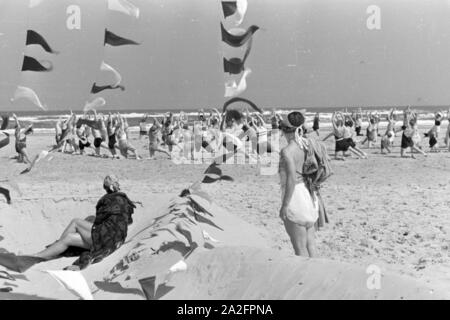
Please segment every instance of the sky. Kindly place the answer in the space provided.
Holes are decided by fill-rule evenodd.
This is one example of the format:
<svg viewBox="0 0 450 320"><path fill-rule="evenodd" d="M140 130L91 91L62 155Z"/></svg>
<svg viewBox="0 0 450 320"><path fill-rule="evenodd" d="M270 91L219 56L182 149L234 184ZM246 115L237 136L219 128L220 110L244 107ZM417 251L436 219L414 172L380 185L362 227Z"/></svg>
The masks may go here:
<svg viewBox="0 0 450 320"><path fill-rule="evenodd" d="M105 108L136 109L183 109L221 107L226 100L224 96L224 82L230 78L223 72L222 57L242 56L243 49L232 49L221 41L220 28L221 20L227 28L233 24L230 19L224 20L219 0L128 0L141 9L139 19L107 10L107 0L43 0L40 6L28 10L28 0L0 0L0 110L28 110L37 108L26 100L20 100L12 104L10 100L17 85L32 87L50 110L71 109L80 111L88 100L101 96L108 102ZM444 0L248 0L248 9L241 28L257 25L261 28L253 36L253 46L245 65L253 71L247 79L247 89L241 96L264 108L279 107L294 108L361 106L450 105L450 4ZM102 59L121 73L126 90L105 91L93 96L88 93L93 82L106 83L111 80L99 70ZM51 61L55 69L48 73L20 72L23 51L34 57ZM25 47L25 33L27 29L37 30L60 54L51 56L35 46ZM141 42L140 46L103 47L103 32L105 27L117 34ZM67 7L74 4L81 7L81 30L66 29ZM370 15L366 11L371 4L380 8L380 30L368 30L366 22Z"/></svg>

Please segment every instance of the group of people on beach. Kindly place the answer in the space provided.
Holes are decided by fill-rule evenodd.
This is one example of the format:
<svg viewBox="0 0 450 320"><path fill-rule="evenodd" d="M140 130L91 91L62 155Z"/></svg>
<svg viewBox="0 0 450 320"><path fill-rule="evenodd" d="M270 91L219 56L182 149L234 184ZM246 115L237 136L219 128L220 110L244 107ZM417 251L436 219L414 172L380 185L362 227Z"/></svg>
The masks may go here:
<svg viewBox="0 0 450 320"><path fill-rule="evenodd" d="M416 152L426 156L420 143L421 137L418 127L418 115L408 107L403 112L403 122L401 127L396 127L398 118L394 108L386 116L387 124L385 133L380 133L380 124L383 120L380 114L369 112L365 114L368 124L365 137L358 143L357 138L362 136L362 125L365 120L361 109L353 112L334 112L331 119L332 131L322 139L320 135L320 114L316 113L313 119L312 127L307 127L304 112L295 111L283 116L273 111L268 125L264 116L256 112L229 110L225 113L220 113L216 108L209 112L200 111L196 119L190 119L182 112L176 116L171 113L166 114L161 120L154 116L145 115L139 122L139 139L148 137L150 159L155 157L156 152L162 153L171 158L176 147L180 154L193 159L197 153L206 152L217 156L213 161L226 160L227 155L223 157L218 153L220 149L231 155L241 151L248 157L254 156L259 157L266 153L279 153L279 171L282 193L282 205L280 211L280 216L297 255L314 257L316 253L314 232L328 220L320 193L320 185L331 174L326 147L320 142L335 136L335 159L344 159L348 150L362 160L368 156L357 144L368 144L369 150L380 139L381 153L391 153L396 135L402 131L400 151L402 157L406 157L406 150L410 147L412 158ZM58 120L55 127L55 144L50 151L57 151L84 154L87 148L94 148L93 156L102 157L102 148L108 151L112 158L127 158L142 159L134 146L130 143L130 132L127 118L119 113L103 115L94 110L80 116L70 113L67 118ZM40 259L49 259L62 253L70 246L76 246L88 249L92 247L92 227L95 223L79 219L73 221L66 229L60 239L43 251L33 255ZM18 162L31 163L27 150L27 136L33 132L33 125L23 127L17 116L13 113L12 117L15 123L15 146ZM424 135L429 138L430 152L438 151L438 141L441 123L445 120L449 120L450 109L445 118L444 112L436 112L434 124ZM117 178L106 177L104 187L108 194L127 197L119 193ZM279 140L281 135L285 137L287 143L281 150L272 144ZM450 123L443 139L450 152ZM10 203L9 191L1 187L1 192L6 195ZM122 223L125 227L129 222L127 217ZM128 207L133 208L132 202L126 202ZM118 239L124 241L123 231ZM152 123L148 129L147 123L150 118Z"/></svg>
<svg viewBox="0 0 450 320"><path fill-rule="evenodd" d="M139 140L148 137L149 159L155 159L156 153L162 153L170 159L174 156L194 160L207 154L213 157L221 156L225 153L241 151L248 158L254 157L258 159L265 154L279 153L279 126L282 116L274 110L268 118L256 112L229 110L225 113L220 113L216 108L208 112L200 110L194 119L181 112L175 115L170 112L161 117L144 115L139 122ZM335 160L343 160L351 154L364 160L369 156L361 147L367 143L368 149L373 148L378 142L382 154L392 153L396 136L402 131L400 155L405 158L407 149L411 149L411 158L417 153L427 156L421 143L422 138L418 126L418 114L408 107L403 112L403 126L398 126L399 116L394 108L384 118L377 112L366 112L364 115L361 109L352 112L342 111L333 112L331 119L332 128L330 133L321 138L319 130L320 114L316 113L311 127L302 127L305 135L313 134L325 141L334 135L335 141ZM127 118L119 113L104 115L93 110L78 116L71 112L66 119L59 119L55 125L55 146L49 151L58 151L74 154L85 154L88 147L93 149L92 156L117 158L142 159L140 153L131 142L130 129ZM27 136L33 132L33 125L23 127L15 114L12 115L15 125L15 147L18 162L31 163L27 150ZM449 119L450 109L444 117L445 112L436 112L434 125L423 135L429 139L430 152L438 152L441 123ZM450 121L444 137L445 146L450 152ZM381 133L380 124L386 120L386 130ZM368 123L363 135L363 121Z"/></svg>
<svg viewBox="0 0 450 320"><path fill-rule="evenodd" d="M408 107L403 110L403 122L401 127L396 127L397 123L397 115L395 109L391 109L385 119L387 123L385 133L380 132L380 124L383 120L379 113L366 112L366 117L368 121L368 125L366 131L366 135L360 143L362 146L367 142L369 150L376 145L379 136L381 154L387 154L392 153L395 138L400 131L402 134L400 149L400 153L401 157L408 157L405 152L411 148L411 157L414 158L414 152L427 156L421 144L422 139L418 124L418 114ZM327 135L323 140L324 141L333 136L335 137L335 160L345 160L348 151L363 159L367 158L367 154L363 151L357 145L356 137L361 136L362 123L364 118L361 108L358 112L334 112L331 119L332 125L332 132ZM434 125L423 136L429 138L429 152L439 152L439 145L438 141L441 124L444 120L450 119L450 109L444 118L444 112L440 111L435 113ZM445 146L450 152L450 121L449 122L444 139Z"/></svg>

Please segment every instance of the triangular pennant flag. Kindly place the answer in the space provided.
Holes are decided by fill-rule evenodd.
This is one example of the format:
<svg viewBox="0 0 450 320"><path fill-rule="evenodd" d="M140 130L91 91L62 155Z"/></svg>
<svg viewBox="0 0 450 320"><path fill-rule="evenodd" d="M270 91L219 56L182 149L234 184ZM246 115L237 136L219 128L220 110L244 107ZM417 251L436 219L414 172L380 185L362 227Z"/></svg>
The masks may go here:
<svg viewBox="0 0 450 320"><path fill-rule="evenodd" d="M22 67L22 71L29 71L44 72L48 72L52 70L53 68L52 64L48 61L41 61L46 63L49 64L47 67L43 65L39 61L34 58L28 56L24 56L24 59Z"/></svg>
<svg viewBox="0 0 450 320"><path fill-rule="evenodd" d="M222 23L221 22L221 27L222 41L233 47L239 47L246 43L253 35L259 28L258 26L254 25L250 26L244 33L239 35L235 35L227 31L224 27Z"/></svg>
<svg viewBox="0 0 450 320"><path fill-rule="evenodd" d="M83 109L84 112L88 112L88 111L102 107L106 104L106 100L102 97L98 97L93 100L94 101L88 102L87 101Z"/></svg>
<svg viewBox="0 0 450 320"><path fill-rule="evenodd" d="M31 256L19 256L12 253L0 253L0 265L17 272L23 273L34 265L45 261L45 259L37 257Z"/></svg>
<svg viewBox="0 0 450 320"><path fill-rule="evenodd" d="M242 60L238 58L232 58L228 61L225 57L223 61L224 67L224 72L227 72L231 74L238 74L245 70L245 63L250 53L252 46L252 39L254 38L250 38L247 43L247 47L244 56Z"/></svg>
<svg viewBox="0 0 450 320"><path fill-rule="evenodd" d="M247 76L251 73L251 69L246 69L244 72L238 85L233 81L231 84L225 84L225 97L234 97L239 95L243 93L247 88L247 84L246 80Z"/></svg>
<svg viewBox="0 0 450 320"><path fill-rule="evenodd" d="M18 86L14 94L14 97L10 100L13 102L19 99L24 98L29 100L35 105L41 109L45 111L47 110L46 106L42 104L39 98L35 92L31 89L27 87L19 86Z"/></svg>
<svg viewBox="0 0 450 320"><path fill-rule="evenodd" d="M126 0L108 0L108 9L111 10L121 12L139 19L140 10L134 5L128 1Z"/></svg>
<svg viewBox="0 0 450 320"><path fill-rule="evenodd" d="M104 43L105 45L108 44L112 46L132 45L139 45L139 43L135 42L135 41L118 36L115 34L106 29L105 30L105 36Z"/></svg>
<svg viewBox="0 0 450 320"><path fill-rule="evenodd" d="M243 21L247 10L248 4L247 0L237 0L237 12L239 17L236 22L236 25L240 25Z"/></svg>
<svg viewBox="0 0 450 320"><path fill-rule="evenodd" d="M184 260L181 260L179 261L169 268L169 272L173 273L182 271L186 271L188 266Z"/></svg>
<svg viewBox="0 0 450 320"><path fill-rule="evenodd" d="M207 175L203 178L202 183L207 184L213 183L221 179L219 178L221 177L213 178Z"/></svg>
<svg viewBox="0 0 450 320"><path fill-rule="evenodd" d="M216 163L212 163L205 171L204 173L207 174L215 174L219 176L223 175L222 174L222 171L218 166Z"/></svg>
<svg viewBox="0 0 450 320"><path fill-rule="evenodd" d="M11 202L10 191L7 189L0 186L0 194L1 194L5 197L8 204L12 203ZM1 145L1 140L0 143Z"/></svg>
<svg viewBox="0 0 450 320"><path fill-rule="evenodd" d="M224 15L225 19L226 18L235 14L237 10L237 6L236 1L222 1L222 7Z"/></svg>
<svg viewBox="0 0 450 320"><path fill-rule="evenodd" d="M81 272L75 271L71 271L59 270L53 271L49 270L45 272L50 274L57 282L69 291L84 300L94 300L94 299L87 283Z"/></svg>
<svg viewBox="0 0 450 320"><path fill-rule="evenodd" d="M232 58L229 60L225 58L223 58L223 62L224 72L231 74L240 74L243 70L244 72L244 61L238 58Z"/></svg>
<svg viewBox="0 0 450 320"><path fill-rule="evenodd" d="M138 280L145 295L147 300L154 300L155 296L155 288L156 276L152 276L150 277Z"/></svg>
<svg viewBox="0 0 450 320"><path fill-rule="evenodd" d="M47 52L55 54L59 53L58 52L53 50L49 45L47 42L40 34L33 30L27 30L26 45L30 45L34 44L39 45Z"/></svg>
<svg viewBox="0 0 450 320"><path fill-rule="evenodd" d="M8 133L4 132L3 133L6 137L1 140L0 141L0 149L6 146L10 143L10 135Z"/></svg>
<svg viewBox="0 0 450 320"><path fill-rule="evenodd" d="M219 243L220 241L215 239L211 236L204 230L202 231L204 239L207 241L216 242L214 243Z"/></svg>
<svg viewBox="0 0 450 320"><path fill-rule="evenodd" d="M114 68L107 64L103 61L100 68L101 71L110 72L112 72L114 76L115 80L115 83L111 86L115 87L118 87L122 80L122 78L119 72L114 69Z"/></svg>
<svg viewBox="0 0 450 320"><path fill-rule="evenodd" d="M99 86L98 87L96 83L94 83L92 89L91 87L91 92L92 94L96 94L104 90L111 89L109 90L121 89L121 91L124 91L125 89L125 87L120 85L116 86L109 85Z"/></svg>
<svg viewBox="0 0 450 320"><path fill-rule="evenodd" d="M3 115L1 116L2 120L2 123L0 127L0 130L6 130L8 128L9 122L9 116L5 115Z"/></svg>

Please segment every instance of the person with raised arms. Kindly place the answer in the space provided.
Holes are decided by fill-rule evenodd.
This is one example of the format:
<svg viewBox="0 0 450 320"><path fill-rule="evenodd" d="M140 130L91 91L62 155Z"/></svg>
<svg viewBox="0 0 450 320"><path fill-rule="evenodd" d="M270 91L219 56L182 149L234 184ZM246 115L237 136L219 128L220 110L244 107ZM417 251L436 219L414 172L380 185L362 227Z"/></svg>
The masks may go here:
<svg viewBox="0 0 450 320"><path fill-rule="evenodd" d="M147 125L148 114L146 113L141 119L139 123L139 139L140 141L142 137L147 136L148 136Z"/></svg>
<svg viewBox="0 0 450 320"><path fill-rule="evenodd" d="M165 150L160 147L161 141L160 137L162 128L162 126L157 117L153 117L153 123L148 132L149 140L149 158L147 159L153 159L156 152L158 152L166 154L169 158L170 160L171 156L172 155Z"/></svg>
<svg viewBox="0 0 450 320"><path fill-rule="evenodd" d="M372 114L372 112L366 114L369 121L369 124L366 130L366 136L364 139L361 143L361 144L365 144L366 140L368 143L368 148L370 149L377 141L377 120L376 116Z"/></svg>
<svg viewBox="0 0 450 320"><path fill-rule="evenodd" d="M411 158L415 158L413 152L413 150L425 156L427 156L425 152L424 152L414 143L413 138L417 131L417 115L413 112L408 108L404 110L404 122L402 127L403 131L401 145L401 149L400 153L402 158L409 158L405 155L405 151L409 148L411 149Z"/></svg>
<svg viewBox="0 0 450 320"><path fill-rule="evenodd" d="M345 160L344 156L345 152L347 152L349 148L348 140L344 138L345 133L344 120L342 113L338 112L333 112L331 122L333 127L333 131L325 137L322 141L326 141L330 137L334 135L335 139L335 160ZM342 157L338 157L338 153L342 152Z"/></svg>
<svg viewBox="0 0 450 320"><path fill-rule="evenodd" d="M128 140L128 136L126 132L125 121L123 117L118 113L117 114L118 122L118 126L117 131L118 145L121 155L126 158L129 158L129 152L132 152L135 159L140 160L141 158L138 153L136 149Z"/></svg>
<svg viewBox="0 0 450 320"><path fill-rule="evenodd" d="M26 128L22 129L20 122L17 117L15 113L12 116L15 122L15 149L18 154L18 162L29 164L31 163L27 151L27 145L26 140L28 135L32 133L33 133L33 126L32 124L30 125Z"/></svg>

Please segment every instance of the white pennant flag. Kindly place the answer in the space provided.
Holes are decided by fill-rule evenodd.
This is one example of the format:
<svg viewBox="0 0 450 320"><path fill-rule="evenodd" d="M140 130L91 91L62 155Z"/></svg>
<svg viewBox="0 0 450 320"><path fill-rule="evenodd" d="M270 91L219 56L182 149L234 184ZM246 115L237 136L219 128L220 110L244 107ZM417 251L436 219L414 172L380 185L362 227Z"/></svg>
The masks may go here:
<svg viewBox="0 0 450 320"><path fill-rule="evenodd" d="M108 9L111 10L121 12L139 19L140 10L134 5L128 1L126 0L108 0Z"/></svg>
<svg viewBox="0 0 450 320"><path fill-rule="evenodd" d="M221 241L214 239L216 238L214 238L208 233L204 230L202 231L204 239L207 241L216 242L214 243L218 243Z"/></svg>
<svg viewBox="0 0 450 320"><path fill-rule="evenodd" d="M240 25L243 21L247 10L248 4L247 0L237 0L236 6L237 8L237 13L239 17L236 23L237 26Z"/></svg>
<svg viewBox="0 0 450 320"><path fill-rule="evenodd" d="M117 72L114 68L107 64L103 61L100 68L102 72L103 71L108 71L113 73L115 78L115 82L113 86L114 87L116 87L121 83L122 79L121 75Z"/></svg>
<svg viewBox="0 0 450 320"><path fill-rule="evenodd" d="M44 1L42 0L30 0L29 4L29 8L33 8L38 6L39 5Z"/></svg>
<svg viewBox="0 0 450 320"><path fill-rule="evenodd" d="M94 300L94 299L87 283L81 272L75 271L71 271L60 270L56 271L45 271L48 273L61 285L69 291L84 300Z"/></svg>
<svg viewBox="0 0 450 320"><path fill-rule="evenodd" d="M13 102L19 99L24 98L30 100L30 101L41 109L45 111L47 111L47 107L41 103L40 99L34 91L28 87L18 86L14 94L14 96L11 100L11 102Z"/></svg>
<svg viewBox="0 0 450 320"><path fill-rule="evenodd" d="M171 267L170 267L169 271L172 273L183 271L186 271L187 269L187 265L184 260L181 260L175 264Z"/></svg>
<svg viewBox="0 0 450 320"><path fill-rule="evenodd" d="M234 97L239 95L243 93L247 88L247 84L246 80L247 76L251 73L251 69L245 69L245 70L238 85L234 80L233 82L225 84L225 97Z"/></svg>
<svg viewBox="0 0 450 320"><path fill-rule="evenodd" d="M93 100L94 101L88 102L87 101L83 109L84 112L88 112L88 111L102 107L106 104L106 100L102 97L98 97Z"/></svg>

